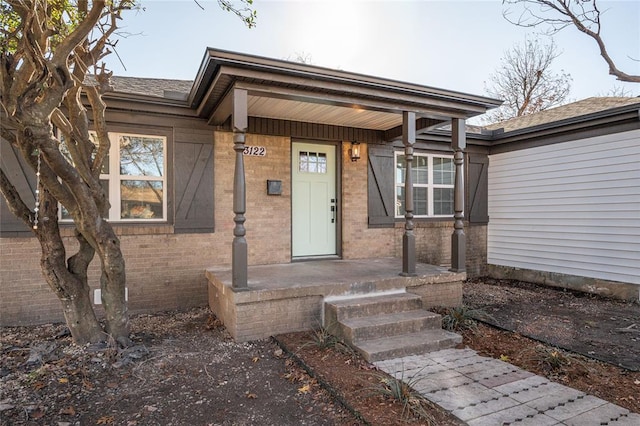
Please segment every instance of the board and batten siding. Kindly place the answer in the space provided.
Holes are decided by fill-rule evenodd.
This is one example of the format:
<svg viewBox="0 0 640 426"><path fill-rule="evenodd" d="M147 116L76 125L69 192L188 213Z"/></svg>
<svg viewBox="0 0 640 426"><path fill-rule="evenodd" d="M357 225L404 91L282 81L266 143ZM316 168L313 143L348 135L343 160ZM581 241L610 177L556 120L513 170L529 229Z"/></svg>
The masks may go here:
<svg viewBox="0 0 640 426"><path fill-rule="evenodd" d="M640 130L625 132L491 155L488 180L488 207L490 219L488 229L488 264L594 278L640 285Z"/></svg>

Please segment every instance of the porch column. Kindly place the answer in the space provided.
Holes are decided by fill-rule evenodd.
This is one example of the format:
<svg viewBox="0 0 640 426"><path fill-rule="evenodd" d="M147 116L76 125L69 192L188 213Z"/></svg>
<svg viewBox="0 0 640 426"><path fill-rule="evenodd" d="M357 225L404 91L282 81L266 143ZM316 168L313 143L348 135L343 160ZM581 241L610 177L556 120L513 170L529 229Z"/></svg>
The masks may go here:
<svg viewBox="0 0 640 426"><path fill-rule="evenodd" d="M233 89L232 102L232 123L235 158L235 165L233 195L233 206L235 227L233 231L234 237L232 245L232 289L237 290L248 290L248 250L245 236L246 232L244 225L246 208L246 188L243 153L245 146L245 137L248 125L247 98L247 90Z"/></svg>
<svg viewBox="0 0 640 426"><path fill-rule="evenodd" d="M464 231L464 175L463 171L464 157L464 150L466 147L466 140L465 119L454 119L452 121L452 147L454 151L455 178L454 189L454 231L452 235L451 248L451 270L455 272L462 272L466 271L466 237Z"/></svg>
<svg viewBox="0 0 640 426"><path fill-rule="evenodd" d="M416 276L416 255L413 216L414 205L413 192L412 163L413 159L413 147L416 137L416 120L415 113L405 111L403 114L403 142L405 149L405 158L406 162L405 175L405 229L403 237L403 265L402 276Z"/></svg>

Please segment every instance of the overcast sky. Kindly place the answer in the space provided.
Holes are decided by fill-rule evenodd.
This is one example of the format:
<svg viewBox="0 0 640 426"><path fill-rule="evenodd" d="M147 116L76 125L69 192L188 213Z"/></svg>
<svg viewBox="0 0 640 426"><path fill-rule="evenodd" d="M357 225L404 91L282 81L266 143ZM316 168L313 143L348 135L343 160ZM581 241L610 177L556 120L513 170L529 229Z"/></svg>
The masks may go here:
<svg viewBox="0 0 640 426"><path fill-rule="evenodd" d="M127 13L121 26L132 35L118 42L117 50L126 70L110 55L108 63L116 75L194 80L207 47L229 50L280 59L293 59L300 54L307 54L313 64L419 84L475 94L484 95L485 82L498 65L505 51L537 30L520 28L509 23L502 16L503 6L500 0L432 1L361 0L319 1L295 0L254 0L254 6L258 13L257 28L249 29L235 16L220 9L215 0L198 0L204 11L192 0L141 0L144 11ZM640 96L640 84L622 83L608 75L608 70L593 41L573 28L567 28L554 37L561 55L555 62L555 70L569 72L573 78L571 101L606 94L615 87L622 87L635 96ZM603 35L611 54L620 68L630 74L640 74L640 9L640 0L601 1Z"/></svg>

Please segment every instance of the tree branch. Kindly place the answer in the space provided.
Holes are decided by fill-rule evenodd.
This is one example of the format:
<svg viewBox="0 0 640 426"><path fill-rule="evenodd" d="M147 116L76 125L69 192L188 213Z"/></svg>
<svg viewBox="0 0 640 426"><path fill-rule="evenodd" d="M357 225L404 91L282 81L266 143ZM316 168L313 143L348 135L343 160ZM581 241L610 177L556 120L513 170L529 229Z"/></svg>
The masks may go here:
<svg viewBox="0 0 640 426"><path fill-rule="evenodd" d="M6 200L9 210L17 217L22 220L31 230L34 222L34 214L24 202L15 187L10 181L3 170L0 167L0 191Z"/></svg>
<svg viewBox="0 0 640 426"><path fill-rule="evenodd" d="M552 34L557 32L569 26L573 26L578 30L594 40L598 47L600 55L609 67L609 74L616 77L620 81L640 83L640 75L629 74L619 69L613 59L608 52L606 45L600 33L601 28L600 15L596 0L503 0L504 5L521 5L524 9L515 20L510 17L511 12L508 8L503 11L503 17L512 24L523 27L535 27L546 24L550 26ZM591 3L590 10L584 7ZM534 6L540 9L539 13L535 11Z"/></svg>

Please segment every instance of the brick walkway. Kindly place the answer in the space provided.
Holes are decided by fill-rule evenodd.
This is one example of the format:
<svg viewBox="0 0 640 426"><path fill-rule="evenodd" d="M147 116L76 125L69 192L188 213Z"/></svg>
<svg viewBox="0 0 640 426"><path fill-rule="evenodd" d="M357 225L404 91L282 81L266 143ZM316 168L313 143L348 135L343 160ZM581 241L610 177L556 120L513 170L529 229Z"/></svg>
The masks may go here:
<svg viewBox="0 0 640 426"><path fill-rule="evenodd" d="M426 398L442 407L471 426L524 425L540 426L551 425L593 426L623 425L640 426L640 414L635 414L624 408L525 371L500 360L480 356L472 349L447 349L425 354L375 362L378 368L399 379L409 383Z"/></svg>

